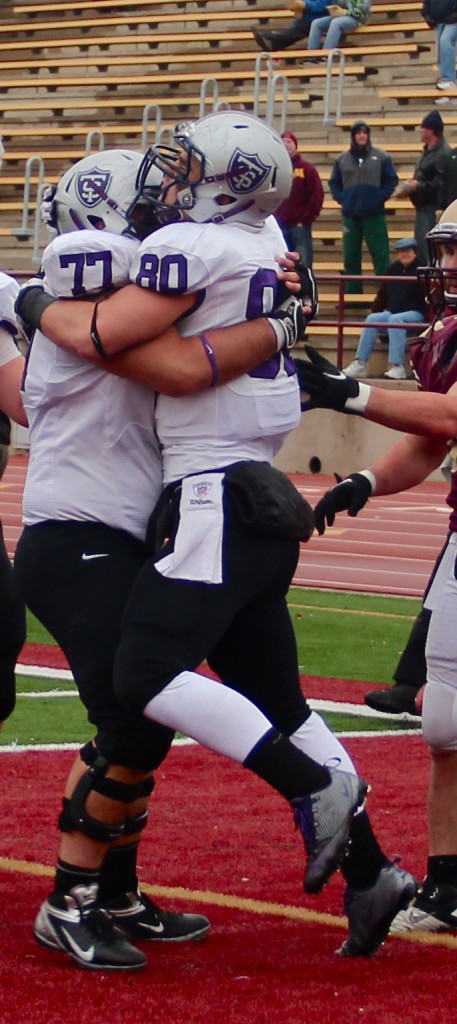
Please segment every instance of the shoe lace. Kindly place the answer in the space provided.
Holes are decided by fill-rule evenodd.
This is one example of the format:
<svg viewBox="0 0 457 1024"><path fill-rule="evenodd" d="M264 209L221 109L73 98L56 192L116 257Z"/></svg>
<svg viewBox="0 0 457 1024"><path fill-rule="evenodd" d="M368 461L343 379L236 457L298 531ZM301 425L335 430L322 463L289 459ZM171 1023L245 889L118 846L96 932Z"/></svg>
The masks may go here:
<svg viewBox="0 0 457 1024"><path fill-rule="evenodd" d="M108 911L102 908L93 906L81 909L81 919L94 938L102 940L106 944L111 945L118 941L118 936L114 927L113 920Z"/></svg>

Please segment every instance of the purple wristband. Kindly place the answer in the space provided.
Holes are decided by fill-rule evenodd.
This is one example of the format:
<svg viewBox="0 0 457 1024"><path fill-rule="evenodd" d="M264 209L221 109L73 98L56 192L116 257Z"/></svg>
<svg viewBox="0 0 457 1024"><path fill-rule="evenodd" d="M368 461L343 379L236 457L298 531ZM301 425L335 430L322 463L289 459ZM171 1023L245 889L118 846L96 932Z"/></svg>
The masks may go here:
<svg viewBox="0 0 457 1024"><path fill-rule="evenodd" d="M202 344L211 367L212 376L211 383L212 388L218 386L218 367L214 351L212 346L204 333L198 336Z"/></svg>

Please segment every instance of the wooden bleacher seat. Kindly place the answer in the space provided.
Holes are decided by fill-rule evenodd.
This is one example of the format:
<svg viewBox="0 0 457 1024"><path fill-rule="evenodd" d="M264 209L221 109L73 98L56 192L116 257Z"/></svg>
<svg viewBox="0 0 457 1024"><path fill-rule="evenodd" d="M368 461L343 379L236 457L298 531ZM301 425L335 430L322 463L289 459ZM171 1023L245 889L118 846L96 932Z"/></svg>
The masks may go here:
<svg viewBox="0 0 457 1024"><path fill-rule="evenodd" d="M88 9L93 10L113 9L131 6L127 0L95 0L95 3L90 3L90 0L65 0L61 3L56 2L46 3L37 2L33 4L17 2L14 7L15 15L49 13L67 10L71 12ZM399 10L398 4L392 3L374 3L372 12L384 14L398 16ZM401 7L402 15L406 12L420 12L422 5L421 0L403 0ZM171 3L185 3L187 0L136 0L135 7L136 9L142 6L153 6L156 1L159 6ZM195 0L201 5L209 0ZM252 12L255 16L255 6Z"/></svg>
<svg viewBox="0 0 457 1024"><path fill-rule="evenodd" d="M121 66L128 64L129 59L126 55L110 54L88 54L83 57L72 56L70 57L46 58L45 64L42 58L34 59L0 60L0 70L7 74L17 70L28 70L32 74L46 71L54 73L58 70L73 67L81 67L85 69L94 66L98 68ZM340 47L346 57L364 57L398 55L413 58L419 57L421 53L429 49L426 45L414 43L392 43L384 45L370 44L358 46ZM202 63L202 53L176 54L143 54L141 56L141 65L155 64L159 65L188 64ZM254 63L257 53L251 50L219 52L207 59L222 65L249 61ZM296 48L292 50L275 51L274 60L294 61L306 58L310 50ZM323 68L313 68L313 74L323 74Z"/></svg>
<svg viewBox="0 0 457 1024"><path fill-rule="evenodd" d="M411 100L418 99L427 99L434 100L441 97L447 96L447 93L442 90L436 88L435 81L428 86L424 86L416 87L417 86L399 87L396 89L381 89L377 92L380 98L391 98L396 99L399 105L407 105ZM439 76L436 72L435 78ZM454 100L457 94L454 93Z"/></svg>
<svg viewBox="0 0 457 1024"><path fill-rule="evenodd" d="M36 92L37 88L53 92L57 89L73 89L100 88L115 89L122 85L129 85L137 87L156 85L166 85L177 88L184 82L202 82L207 76L207 70L191 72L177 72L174 76L169 73L145 75L81 75L73 78L64 76L41 76L39 80L28 78L1 78L1 88L10 91L14 89L32 89ZM217 71L217 82L235 82L252 81L256 76L255 68L247 68L242 71ZM311 76L315 77L315 71L306 72L305 68L291 68L284 71L288 79L305 79ZM345 75L363 77L367 75L368 69L358 63L345 69ZM260 80L266 79L267 73L265 69L260 72ZM333 67L331 75L336 76L339 72ZM316 69L326 74L326 68ZM143 103L146 104L147 98L143 96Z"/></svg>

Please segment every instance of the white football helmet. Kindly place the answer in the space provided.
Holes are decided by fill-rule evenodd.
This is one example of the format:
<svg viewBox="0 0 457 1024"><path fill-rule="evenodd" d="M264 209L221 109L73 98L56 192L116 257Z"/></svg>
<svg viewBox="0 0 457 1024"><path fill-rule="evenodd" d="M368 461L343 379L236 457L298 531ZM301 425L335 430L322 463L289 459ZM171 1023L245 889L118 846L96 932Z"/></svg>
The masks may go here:
<svg viewBox="0 0 457 1024"><path fill-rule="evenodd" d="M441 315L445 309L457 311L457 270L441 268L442 245L451 244L457 245L457 200L454 200L443 212L438 223L426 236L430 266L419 269L418 275L423 284L427 301L437 315Z"/></svg>
<svg viewBox="0 0 457 1024"><path fill-rule="evenodd" d="M269 214L273 213L290 193L292 182L292 164L283 141L275 130L255 116L242 111L222 110L210 114L196 121L177 125L174 135L175 147L152 147L145 156L138 177L138 199L155 205L160 223L164 224L186 219L201 223L242 223L260 227ZM164 176L164 186L160 203L150 192L155 183L151 176L154 168L159 168ZM167 203L167 195L175 185L179 191L174 206Z"/></svg>
<svg viewBox="0 0 457 1024"><path fill-rule="evenodd" d="M80 160L61 177L52 199L51 215L47 209L46 222L60 234L76 230L87 229L107 230L115 234L135 233L134 221L126 215L136 194L136 177L142 162L142 154L128 150L119 149L96 152ZM157 186L161 181L161 175L157 172L155 176Z"/></svg>

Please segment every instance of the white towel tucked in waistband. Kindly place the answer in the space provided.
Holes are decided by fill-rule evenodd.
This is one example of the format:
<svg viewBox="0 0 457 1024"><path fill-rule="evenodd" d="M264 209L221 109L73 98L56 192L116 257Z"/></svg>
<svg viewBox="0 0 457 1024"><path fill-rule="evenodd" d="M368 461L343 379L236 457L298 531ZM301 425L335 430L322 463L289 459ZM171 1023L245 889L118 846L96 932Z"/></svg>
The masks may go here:
<svg viewBox="0 0 457 1024"><path fill-rule="evenodd" d="M208 473L183 478L180 505L180 520L175 540L174 551L155 564L155 568L166 577L215 584L222 584L222 540L223 534L222 473Z"/></svg>

